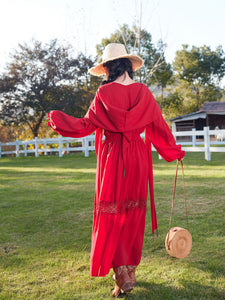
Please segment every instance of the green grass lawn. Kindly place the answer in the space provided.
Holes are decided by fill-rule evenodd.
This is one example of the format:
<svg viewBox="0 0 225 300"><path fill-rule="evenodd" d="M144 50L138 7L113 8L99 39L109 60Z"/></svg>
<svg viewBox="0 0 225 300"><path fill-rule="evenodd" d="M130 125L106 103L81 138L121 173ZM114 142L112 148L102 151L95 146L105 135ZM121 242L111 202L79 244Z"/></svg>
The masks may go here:
<svg viewBox="0 0 225 300"><path fill-rule="evenodd" d="M112 299L111 292L114 283L111 278L112 272L104 278L90 278L89 273L89 265L96 162L95 153L91 153L90 158L85 158L82 154L70 155L61 158L54 156L50 157L0 158L0 299ZM213 153L211 162L204 161L204 153L187 153L184 162L189 218L189 225L193 240L193 249L187 258L180 260L170 257L165 250L164 242L168 230L176 162L168 163L162 160L154 153L154 171L156 206L159 229L159 235L154 244L151 233L151 225L149 208L147 213L145 237L142 260L137 272L137 287L123 299L225 299L225 158L223 153ZM182 178L179 170L173 222L172 226L186 227L186 223L184 201L182 197Z"/></svg>

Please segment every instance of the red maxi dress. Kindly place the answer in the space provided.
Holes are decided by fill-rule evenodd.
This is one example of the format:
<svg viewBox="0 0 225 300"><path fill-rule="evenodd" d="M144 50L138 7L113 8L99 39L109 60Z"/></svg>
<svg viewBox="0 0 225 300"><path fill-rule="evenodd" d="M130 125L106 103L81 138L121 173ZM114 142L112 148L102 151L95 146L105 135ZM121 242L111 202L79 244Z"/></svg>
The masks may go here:
<svg viewBox="0 0 225 300"><path fill-rule="evenodd" d="M153 235L157 225L154 201L151 142L162 157L167 161L183 158L185 154L180 145L176 145L175 139L163 118L160 110L151 92L144 84L134 83L127 86L113 82L100 87L85 117L80 119L69 116L59 111L54 111L49 114L49 124L55 131L63 136L74 137L83 137L96 131L95 143L97 158L96 180L91 251L91 265L90 272L91 276L106 276L111 268L123 265L139 265L141 258L145 226L146 206L148 191L148 181L150 186L152 227ZM145 143L139 135L145 130ZM103 134L105 138L103 143Z"/></svg>

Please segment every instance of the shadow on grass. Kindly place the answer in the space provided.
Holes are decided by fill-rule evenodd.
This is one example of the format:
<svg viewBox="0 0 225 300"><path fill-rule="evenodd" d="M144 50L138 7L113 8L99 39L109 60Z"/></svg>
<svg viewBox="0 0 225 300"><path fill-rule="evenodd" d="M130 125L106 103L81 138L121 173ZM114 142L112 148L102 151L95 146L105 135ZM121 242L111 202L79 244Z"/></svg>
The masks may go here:
<svg viewBox="0 0 225 300"><path fill-rule="evenodd" d="M131 293L127 294L123 294L118 297L125 299L134 299L138 300L139 299L146 300L152 299L156 300L158 299L162 300L175 299L173 300L182 299L224 299L225 292L214 288L211 286L202 285L196 282L182 282L182 287L178 288L171 287L164 284L157 284L141 281L137 281L137 285Z"/></svg>

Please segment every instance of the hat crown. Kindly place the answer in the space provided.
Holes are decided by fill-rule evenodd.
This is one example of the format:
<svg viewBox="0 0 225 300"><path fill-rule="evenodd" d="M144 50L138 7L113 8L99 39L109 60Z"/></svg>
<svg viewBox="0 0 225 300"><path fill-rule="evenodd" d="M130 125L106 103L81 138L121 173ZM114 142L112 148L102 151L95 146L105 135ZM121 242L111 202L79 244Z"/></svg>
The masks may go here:
<svg viewBox="0 0 225 300"><path fill-rule="evenodd" d="M114 58L122 56L127 55L127 53L126 49L124 45L119 43L111 43L107 45L103 53L103 57L102 55L103 62L108 60L112 60Z"/></svg>
<svg viewBox="0 0 225 300"><path fill-rule="evenodd" d="M100 76L104 74L106 74L106 68L104 67L104 63L118 59L123 58L127 58L131 61L133 71L135 71L141 68L143 64L143 60L139 56L131 54L128 54L124 45L120 43L109 43L105 48L103 52L102 59L102 61L96 66L89 69L89 72L93 75Z"/></svg>

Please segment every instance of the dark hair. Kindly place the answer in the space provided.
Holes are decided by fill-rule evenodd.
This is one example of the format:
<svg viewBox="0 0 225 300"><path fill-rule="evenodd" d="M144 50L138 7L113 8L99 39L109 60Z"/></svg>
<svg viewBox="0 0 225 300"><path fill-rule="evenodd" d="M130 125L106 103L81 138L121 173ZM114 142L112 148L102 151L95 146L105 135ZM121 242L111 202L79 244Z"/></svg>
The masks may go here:
<svg viewBox="0 0 225 300"><path fill-rule="evenodd" d="M131 61L127 58L122 58L110 61L109 61L103 64L103 66L107 68L109 73L107 80L103 81L102 84L103 85L116 80L119 76L123 75L125 71L127 71L129 75L130 78L133 79L133 74L132 65Z"/></svg>

